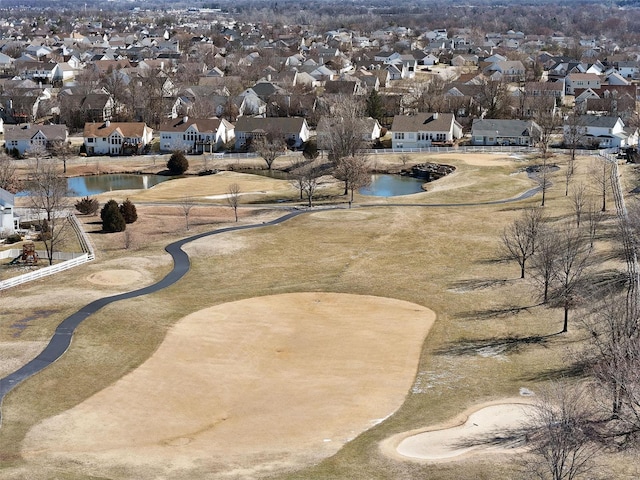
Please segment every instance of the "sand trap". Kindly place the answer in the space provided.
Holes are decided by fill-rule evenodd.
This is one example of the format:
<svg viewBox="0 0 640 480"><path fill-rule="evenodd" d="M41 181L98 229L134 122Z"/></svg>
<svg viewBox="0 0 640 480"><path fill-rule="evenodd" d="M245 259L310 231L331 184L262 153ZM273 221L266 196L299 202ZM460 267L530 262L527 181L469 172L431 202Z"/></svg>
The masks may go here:
<svg viewBox="0 0 640 480"><path fill-rule="evenodd" d="M394 457L403 459L432 461L455 460L476 453L512 453L520 451L521 444L520 440L506 439L502 442L492 443L486 440L505 438L506 433L518 428L525 423L532 408L532 404L522 403L499 403L474 408L471 412L467 412L453 420L450 425L442 425L418 431L406 432L395 436L383 442L380 446L385 453Z"/></svg>
<svg viewBox="0 0 640 480"><path fill-rule="evenodd" d="M132 373L72 409L33 427L23 442L23 455L31 461L45 465L53 462L111 478L195 478L196 472L207 472L206 478L241 471L244 479L253 472L298 466L324 458L336 452L348 441L397 410L413 383L423 341L436 316L431 310L415 304L386 298L343 294L301 293L248 299L212 307L185 317L169 331L165 340L153 356Z"/></svg>
<svg viewBox="0 0 640 480"><path fill-rule="evenodd" d="M86 277L89 282L99 285L112 285L116 286L132 284L141 282L144 277L140 272L134 270L124 269L114 269L110 270L105 270L91 274Z"/></svg>

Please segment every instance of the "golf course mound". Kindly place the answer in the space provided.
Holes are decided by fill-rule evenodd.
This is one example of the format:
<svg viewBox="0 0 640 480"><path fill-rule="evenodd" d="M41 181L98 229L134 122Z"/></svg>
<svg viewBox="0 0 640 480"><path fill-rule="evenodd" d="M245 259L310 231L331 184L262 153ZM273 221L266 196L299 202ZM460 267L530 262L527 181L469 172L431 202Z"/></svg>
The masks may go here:
<svg viewBox="0 0 640 480"><path fill-rule="evenodd" d="M22 444L22 455L30 462L46 465L56 465L92 475L114 478L191 478L203 472L227 478L240 472L243 478L275 470L300 467L332 455L355 436L383 420L401 406L413 383L423 341L435 319L434 311L416 304L382 297L314 292L257 297L218 305L187 315L172 327L153 356L118 381L64 413L42 421L31 429Z"/></svg>

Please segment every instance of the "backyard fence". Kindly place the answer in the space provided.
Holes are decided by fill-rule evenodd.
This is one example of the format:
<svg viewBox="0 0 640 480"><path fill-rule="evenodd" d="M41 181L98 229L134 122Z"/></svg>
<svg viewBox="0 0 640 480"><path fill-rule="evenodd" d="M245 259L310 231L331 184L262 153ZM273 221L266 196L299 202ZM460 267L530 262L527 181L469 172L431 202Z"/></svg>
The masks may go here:
<svg viewBox="0 0 640 480"><path fill-rule="evenodd" d="M54 252L53 256L53 260L61 262L59 263L38 269L0 282L0 290L4 290L12 287L55 274L86 263L95 259L94 249L90 240L78 220L74 214L70 214L67 218L78 239L82 253ZM22 254L22 249L9 249L0 252L0 259L14 258ZM37 251L38 257L43 261L48 261L48 256L46 251Z"/></svg>

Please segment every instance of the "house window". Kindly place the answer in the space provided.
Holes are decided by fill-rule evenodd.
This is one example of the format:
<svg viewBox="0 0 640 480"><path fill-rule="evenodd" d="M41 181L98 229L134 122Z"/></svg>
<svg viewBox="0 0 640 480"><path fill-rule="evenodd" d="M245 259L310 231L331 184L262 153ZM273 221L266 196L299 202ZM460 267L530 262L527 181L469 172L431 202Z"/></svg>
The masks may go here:
<svg viewBox="0 0 640 480"><path fill-rule="evenodd" d="M395 135L395 139L399 140L403 140L404 138L404 132L397 132L393 135Z"/></svg>
<svg viewBox="0 0 640 480"><path fill-rule="evenodd" d="M88 138L87 141L88 143L92 143L94 142L94 138Z"/></svg>

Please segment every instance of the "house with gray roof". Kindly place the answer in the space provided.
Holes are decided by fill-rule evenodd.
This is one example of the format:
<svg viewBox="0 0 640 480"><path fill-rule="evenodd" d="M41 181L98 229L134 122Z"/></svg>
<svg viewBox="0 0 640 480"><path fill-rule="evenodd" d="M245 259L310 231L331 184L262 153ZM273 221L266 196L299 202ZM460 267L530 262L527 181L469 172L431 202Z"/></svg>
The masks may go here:
<svg viewBox="0 0 640 480"><path fill-rule="evenodd" d="M250 141L254 138L261 137L271 133L281 135L290 147L299 148L308 141L310 133L308 125L305 119L300 117L274 117L266 118L242 116L238 118L235 128L236 141L235 145L236 149L242 149L249 145Z"/></svg>
<svg viewBox="0 0 640 480"><path fill-rule="evenodd" d="M471 143L474 145L506 145L533 146L536 140L540 136L541 130L538 124L531 120L488 119L474 119L472 125L472 139Z"/></svg>
<svg viewBox="0 0 640 480"><path fill-rule="evenodd" d="M13 152L17 151L20 155L24 155L26 151L35 146L39 146L48 149L59 143L63 143L67 141L68 133L66 125L39 125L28 123L19 125L5 125L5 149L9 152Z"/></svg>
<svg viewBox="0 0 640 480"><path fill-rule="evenodd" d="M421 112L414 115L395 115L391 128L392 136L392 149L397 150L423 148L429 147L436 143L451 143L455 140L463 137L462 127L455 119L455 115L451 113L425 112Z"/></svg>
<svg viewBox="0 0 640 480"><path fill-rule="evenodd" d="M622 148L638 145L638 130L635 128L627 128L621 118L617 116L595 115L583 115L579 117L579 124L584 130L581 143L585 146L601 148ZM564 124L564 132L565 136L568 134L570 126Z"/></svg>

